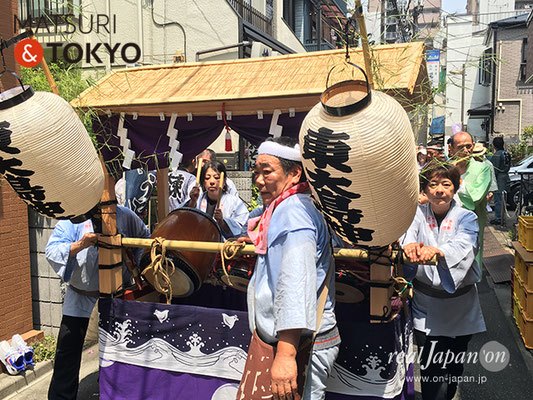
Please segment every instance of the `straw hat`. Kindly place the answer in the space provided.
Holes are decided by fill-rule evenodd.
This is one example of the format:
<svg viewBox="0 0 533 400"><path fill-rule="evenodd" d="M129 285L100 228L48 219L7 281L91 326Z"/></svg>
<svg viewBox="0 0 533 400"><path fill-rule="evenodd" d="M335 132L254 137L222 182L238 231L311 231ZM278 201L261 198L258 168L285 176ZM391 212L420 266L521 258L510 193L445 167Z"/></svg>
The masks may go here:
<svg viewBox="0 0 533 400"><path fill-rule="evenodd" d="M6 172L4 176L21 198L38 212L48 217L60 219L71 219L86 213L100 201L104 186L104 177L103 170L96 151L84 126L71 106L59 96L45 92L35 92L27 85L14 88L2 93L0 97L0 130L4 139L0 144L0 159Z"/></svg>
<svg viewBox="0 0 533 400"><path fill-rule="evenodd" d="M472 154L475 157L480 157L484 155L487 151L487 149L482 145L484 144L477 142L479 143L475 143Z"/></svg>
<svg viewBox="0 0 533 400"><path fill-rule="evenodd" d="M320 204L326 219L335 232L346 241L356 245L375 246L385 246L397 240L409 227L415 215L418 197L418 168L416 158L416 146L409 118L399 103L387 94L377 91L370 91L368 84L363 81L344 81L329 88L322 94L321 101L308 114L304 120L300 132L300 145L304 169L312 188L313 194Z"/></svg>

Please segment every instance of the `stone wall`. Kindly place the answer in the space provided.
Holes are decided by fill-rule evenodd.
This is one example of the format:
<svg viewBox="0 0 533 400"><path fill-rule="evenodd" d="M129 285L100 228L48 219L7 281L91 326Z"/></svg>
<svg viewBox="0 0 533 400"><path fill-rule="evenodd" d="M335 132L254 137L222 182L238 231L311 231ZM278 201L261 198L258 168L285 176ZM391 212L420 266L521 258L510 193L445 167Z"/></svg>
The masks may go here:
<svg viewBox="0 0 533 400"><path fill-rule="evenodd" d="M66 287L45 258L45 251L46 245L55 225L56 221L45 217L29 209L29 229L31 264L31 282L33 305L33 321L35 329L43 330L46 336L52 334L57 337L62 315L62 305Z"/></svg>

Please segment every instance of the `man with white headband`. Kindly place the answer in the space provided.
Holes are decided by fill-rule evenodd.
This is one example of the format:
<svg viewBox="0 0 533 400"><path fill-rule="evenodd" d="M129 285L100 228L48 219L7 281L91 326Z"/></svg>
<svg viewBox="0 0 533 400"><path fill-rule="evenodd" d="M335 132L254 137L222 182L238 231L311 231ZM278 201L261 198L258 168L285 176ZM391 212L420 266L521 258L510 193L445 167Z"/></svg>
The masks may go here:
<svg viewBox="0 0 533 400"><path fill-rule="evenodd" d="M297 399L297 369L296 356L300 338L311 337L316 328L318 295L327 274L331 259L330 240L326 224L321 213L315 208L303 171L299 146L293 138L282 137L268 140L259 146L255 172L255 182L260 191L265 208L263 214L249 221L248 236L255 245L258 256L254 272L248 287L248 308L250 326L264 342L277 346L271 370L271 388L274 399ZM339 351L340 338L338 333L334 311L334 273L327 283L329 291L311 357L303 399L321 399L325 397L326 381Z"/></svg>

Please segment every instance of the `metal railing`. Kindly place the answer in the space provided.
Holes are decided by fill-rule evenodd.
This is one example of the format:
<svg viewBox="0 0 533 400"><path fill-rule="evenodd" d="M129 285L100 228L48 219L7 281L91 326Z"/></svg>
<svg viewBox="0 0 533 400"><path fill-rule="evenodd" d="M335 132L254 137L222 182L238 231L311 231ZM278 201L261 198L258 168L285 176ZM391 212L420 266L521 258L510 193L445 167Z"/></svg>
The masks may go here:
<svg viewBox="0 0 533 400"><path fill-rule="evenodd" d="M45 17L47 23L58 25L62 25L66 24L66 16L73 18L79 18L81 7L81 0L18 0L18 18L22 25L30 26L27 22L31 22L32 25L38 23L41 17ZM61 18L53 17L55 16L61 16Z"/></svg>
<svg viewBox="0 0 533 400"><path fill-rule="evenodd" d="M306 39L304 46L308 52L315 51L319 50L318 49L317 39L308 39L307 41ZM331 43L324 39L323 39L321 43L321 50L325 50L336 49L335 45Z"/></svg>
<svg viewBox="0 0 533 400"><path fill-rule="evenodd" d="M272 20L253 7L244 0L226 0L245 21L253 25L253 26L270 35L272 35Z"/></svg>

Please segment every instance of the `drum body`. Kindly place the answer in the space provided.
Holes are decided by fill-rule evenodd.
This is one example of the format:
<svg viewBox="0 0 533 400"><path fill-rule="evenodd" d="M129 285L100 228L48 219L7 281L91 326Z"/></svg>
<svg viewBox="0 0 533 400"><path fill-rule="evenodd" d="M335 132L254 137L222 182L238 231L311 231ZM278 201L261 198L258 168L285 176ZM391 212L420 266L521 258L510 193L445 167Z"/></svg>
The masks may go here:
<svg viewBox="0 0 533 400"><path fill-rule="evenodd" d="M215 276L223 283L226 285L243 292L247 292L248 285L254 270L257 257L256 255L244 255L236 259L226 261L225 264L227 276L223 269L222 263L219 255L217 258L214 269Z"/></svg>
<svg viewBox="0 0 533 400"><path fill-rule="evenodd" d="M180 208L170 213L166 218L162 220L152 234L150 238L162 237L168 240L198 241L207 242L220 242L221 236L219 227L211 217L198 209L186 208ZM198 290L211 271L217 255L213 253L194 251L186 251L166 250L166 256L174 263L175 271L170 277L173 297L186 297ZM150 263L150 249L146 249L142 257L140 266L147 281L155 288L153 271L145 269Z"/></svg>
<svg viewBox="0 0 533 400"><path fill-rule="evenodd" d="M368 266L356 262L343 260L336 260L335 269L335 283L336 301L340 303L360 303L364 301L369 301L370 284L365 281L370 279L370 275Z"/></svg>

